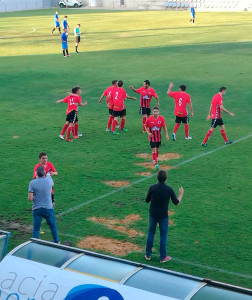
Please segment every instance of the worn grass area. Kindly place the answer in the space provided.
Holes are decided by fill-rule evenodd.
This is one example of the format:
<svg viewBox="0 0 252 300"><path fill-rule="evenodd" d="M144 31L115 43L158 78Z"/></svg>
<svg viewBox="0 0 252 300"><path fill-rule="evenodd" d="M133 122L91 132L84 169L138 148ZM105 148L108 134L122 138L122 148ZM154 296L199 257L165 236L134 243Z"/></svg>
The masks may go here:
<svg viewBox="0 0 252 300"><path fill-rule="evenodd" d="M126 181L133 183L144 177L137 173L147 171L136 163L149 162L146 158L135 156L140 153L150 153L148 139L141 131L141 119L138 113L139 102L127 101L127 133L113 136L105 132L108 113L104 102L98 104L99 96L114 78L123 78L128 94L133 95L128 85L141 86L143 80L148 78L160 97L160 113L165 116L170 137L174 123L174 104L166 94L169 82L173 80L177 88L182 83L186 84L191 95L196 116L190 120L191 141L184 140L183 126L179 129L176 142L164 140L160 153L179 153L180 158L161 162L166 165L172 166L224 145L218 129L209 141L210 149L201 148L200 144L210 125L205 121L211 98L221 85L226 85L228 89L223 104L236 114L235 118L224 115L228 138L236 140L251 134L251 109L249 105L252 94L249 88L251 80L251 32L246 28L250 25L249 14L202 14L198 14L198 24L194 27L187 25L188 13L146 12L97 12L69 13L70 27L79 21L83 24L85 34L81 46L88 51L65 59L60 55L60 42L56 36L50 36L52 16L52 9L36 13L12 14L1 15L1 36L6 35L9 28L16 35L23 26L23 33L34 26L42 29L36 31L33 37L1 39L1 56L14 55L18 56L0 58L1 74L1 84L0 88L2 117L0 139L1 188L0 217L5 230L9 228L7 222L23 225L13 230L10 248L31 237L23 227L31 224L32 218L27 196L27 191L34 165L38 162L38 152L47 151L49 159L54 163L59 175L55 180L56 213L60 214L73 207L113 191L113 187L105 185L103 181ZM184 202L178 207L169 206L176 213L171 216L174 225L170 227L168 253L179 260L173 260L164 267L179 271L245 286L252 286L249 279L238 274L250 275L251 247L250 227L251 221L250 202L251 138L221 149L213 153L182 165L169 171L168 183L177 191L181 185L185 190ZM109 196L97 200L77 210L60 216L57 220L61 241L71 239L75 245L89 236L99 236L132 243L141 249L145 247L146 236L137 235L133 237L99 223L90 221L90 218L122 219L132 214L138 214L142 218L126 227L146 234L148 225L148 207L144 200L149 185L157 182L154 176ZM56 100L65 96L65 92L78 83L83 89L84 98L89 104L79 111L80 131L84 131L84 137L72 143L67 143L59 139L58 135L65 120L65 105L56 105ZM133 252L126 257L143 263L143 252ZM20 22L20 27L3 27L11 19L13 24ZM223 272L186 263L198 264L224 270ZM50 240L50 235L44 226L45 234L40 237ZM118 38L120 34L130 34L130 38ZM158 256L150 263L159 266ZM154 246L158 255L158 237ZM139 22L140 16L144 16L145 22Z"/></svg>

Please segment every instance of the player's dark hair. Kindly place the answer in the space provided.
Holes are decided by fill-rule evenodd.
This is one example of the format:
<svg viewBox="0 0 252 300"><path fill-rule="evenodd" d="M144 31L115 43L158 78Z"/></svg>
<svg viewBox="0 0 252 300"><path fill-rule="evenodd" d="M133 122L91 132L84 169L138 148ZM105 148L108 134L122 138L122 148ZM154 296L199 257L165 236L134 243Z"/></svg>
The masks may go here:
<svg viewBox="0 0 252 300"><path fill-rule="evenodd" d="M144 80L145 83L150 86L150 81L148 80Z"/></svg>
<svg viewBox="0 0 252 300"><path fill-rule="evenodd" d="M117 80L113 80L112 83L112 85L116 84L118 81Z"/></svg>
<svg viewBox="0 0 252 300"><path fill-rule="evenodd" d="M226 87L222 86L221 88L220 86L219 92L225 91L226 89Z"/></svg>
<svg viewBox="0 0 252 300"><path fill-rule="evenodd" d="M72 89L72 93L75 94L77 93L79 89L82 89L78 86L77 86L73 88Z"/></svg>
<svg viewBox="0 0 252 300"><path fill-rule="evenodd" d="M39 159L43 156L47 156L47 153L43 152L42 152L40 153L39 154Z"/></svg>
<svg viewBox="0 0 252 300"><path fill-rule="evenodd" d="M167 177L167 172L164 170L159 170L157 176L158 181L162 183L166 181Z"/></svg>
<svg viewBox="0 0 252 300"><path fill-rule="evenodd" d="M160 107L157 106L153 107L153 110L159 110L159 108Z"/></svg>
<svg viewBox="0 0 252 300"><path fill-rule="evenodd" d="M36 171L38 177L44 177L45 175L45 168L43 166L39 166Z"/></svg>
<svg viewBox="0 0 252 300"><path fill-rule="evenodd" d="M80 26L80 24L76 24L79 26Z"/></svg>
<svg viewBox="0 0 252 300"><path fill-rule="evenodd" d="M180 87L181 91L185 91L186 89L186 85L180 85Z"/></svg>
<svg viewBox="0 0 252 300"><path fill-rule="evenodd" d="M120 80L118 82L118 87L122 87L123 86L123 82L124 81Z"/></svg>
<svg viewBox="0 0 252 300"><path fill-rule="evenodd" d="M67 18L66 14L64 17L65 18Z"/></svg>

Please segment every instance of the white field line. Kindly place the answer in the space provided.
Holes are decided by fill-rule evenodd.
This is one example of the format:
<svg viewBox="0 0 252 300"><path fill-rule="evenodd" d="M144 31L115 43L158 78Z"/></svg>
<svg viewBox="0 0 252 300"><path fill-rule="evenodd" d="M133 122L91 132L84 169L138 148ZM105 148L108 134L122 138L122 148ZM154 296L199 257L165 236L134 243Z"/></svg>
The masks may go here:
<svg viewBox="0 0 252 300"><path fill-rule="evenodd" d="M96 201L103 199L114 194L124 190L132 186L145 181L157 175L154 173L151 175L147 176L135 181L128 185L120 188L115 189L109 192L92 199L86 201L74 207L70 208L63 212L59 213L56 217L58 217L63 216L72 212L78 210L84 206L85 206ZM174 167L179 167L183 165L187 164L202 157L209 155L222 149L228 147L228 145L223 145L210 151L199 154L193 157L178 163L179 164L174 165ZM238 143L251 137L252 137L252 133L248 135L234 141L233 144Z"/></svg>

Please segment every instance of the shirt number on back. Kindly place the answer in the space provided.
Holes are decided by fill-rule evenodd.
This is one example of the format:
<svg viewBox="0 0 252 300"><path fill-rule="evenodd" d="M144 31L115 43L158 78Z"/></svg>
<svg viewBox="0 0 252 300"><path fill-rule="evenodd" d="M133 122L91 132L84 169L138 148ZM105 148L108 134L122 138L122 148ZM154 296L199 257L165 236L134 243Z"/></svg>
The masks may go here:
<svg viewBox="0 0 252 300"><path fill-rule="evenodd" d="M74 99L75 98L70 98L70 105L74 105L75 104Z"/></svg>
<svg viewBox="0 0 252 300"><path fill-rule="evenodd" d="M116 92L115 100L117 100L118 96L118 92Z"/></svg>
<svg viewBox="0 0 252 300"><path fill-rule="evenodd" d="M179 98L179 106L183 105L182 104L182 98Z"/></svg>

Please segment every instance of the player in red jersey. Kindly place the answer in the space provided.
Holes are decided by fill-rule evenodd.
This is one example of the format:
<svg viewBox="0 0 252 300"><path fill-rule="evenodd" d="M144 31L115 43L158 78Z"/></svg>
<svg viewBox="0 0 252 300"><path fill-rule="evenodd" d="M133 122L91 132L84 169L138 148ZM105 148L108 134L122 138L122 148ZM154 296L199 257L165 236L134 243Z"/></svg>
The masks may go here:
<svg viewBox="0 0 252 300"><path fill-rule="evenodd" d="M150 145L152 150L152 154L153 162L157 171L159 169L158 160L159 152L159 148L161 145L161 129L163 128L165 132L167 142L169 138L168 132L166 126L164 117L159 115L159 108L154 106L153 111L153 116L148 117L146 121L146 130L149 137Z"/></svg>
<svg viewBox="0 0 252 300"><path fill-rule="evenodd" d="M127 99L137 100L136 99L135 97L128 96L124 88L123 87L123 81L119 79L118 84L118 88L114 89L110 96L109 97L109 101L112 101L113 105L113 111L114 119L112 125L112 134L116 135L120 134L119 133L115 131L116 125L118 125L118 117L121 117L121 121L120 132L127 132L127 129L124 128L125 122L126 112L126 108L124 102Z"/></svg>
<svg viewBox="0 0 252 300"><path fill-rule="evenodd" d="M45 168L45 172L48 177L48 173L51 176L57 176L58 174L54 166L51 162L48 162L48 158L47 153L43 152L42 152L40 153L39 154L39 160L40 162L34 167L33 178L36 179L37 173L37 169L39 166L43 166ZM54 205L54 196L53 187L52 189L52 197L53 207Z"/></svg>
<svg viewBox="0 0 252 300"><path fill-rule="evenodd" d="M207 121L211 118L212 119L211 126L206 135L202 143L201 144L202 146L207 147L207 142L210 137L217 126L221 127L220 131L226 145L233 143L233 141L227 139L224 123L222 119L221 112L223 111L230 115L230 116L234 117L234 113L228 111L223 105L223 95L225 95L226 91L226 87L221 87L218 94L214 95L212 99L209 111L209 113L206 119Z"/></svg>
<svg viewBox="0 0 252 300"><path fill-rule="evenodd" d="M64 138L64 134L67 129L67 135L65 140L71 142L70 135L72 131L73 137L75 139L79 138L78 133L78 124L76 127L75 125L78 120L77 113L79 104L80 106L84 106L87 104L86 100L83 104L81 96L81 88L79 87L74 87L71 94L65 98L61 99L56 102L57 104L63 102L68 104L68 107L66 111L67 116L65 125L63 127L60 137L63 136Z"/></svg>
<svg viewBox="0 0 252 300"><path fill-rule="evenodd" d="M173 83L170 83L169 86L167 93L169 96L175 100L175 106L174 115L176 116L175 123L177 124L175 124L172 136L173 141L177 140L176 139L176 133L182 121L183 124L184 122L185 135L185 139L189 140L192 139L189 135L189 118L187 108L187 103L191 112L191 118L194 115L190 96L189 94L185 92L186 90L186 86L184 85L180 85L180 92L176 91L172 92L171 90L174 85Z"/></svg>
<svg viewBox="0 0 252 300"><path fill-rule="evenodd" d="M117 80L113 80L112 82L112 86L107 88L103 93L100 98L98 102L99 103L101 103L104 96L106 96L106 103L109 110L109 117L107 125L106 132L111 132L111 130L110 128L114 119L113 112L113 102L111 97L110 96L113 91L118 87L118 82Z"/></svg>
<svg viewBox="0 0 252 300"><path fill-rule="evenodd" d="M140 98L140 109L139 114L142 114L142 120L143 128L143 132L146 132L145 125L147 117L151 115L150 103L152 99L152 97L156 98L157 104L158 107L159 105L159 101L158 96L155 90L151 87L150 86L150 82L149 80L145 80L143 83L143 87L136 89L132 86L129 87L135 92L141 95Z"/></svg>

